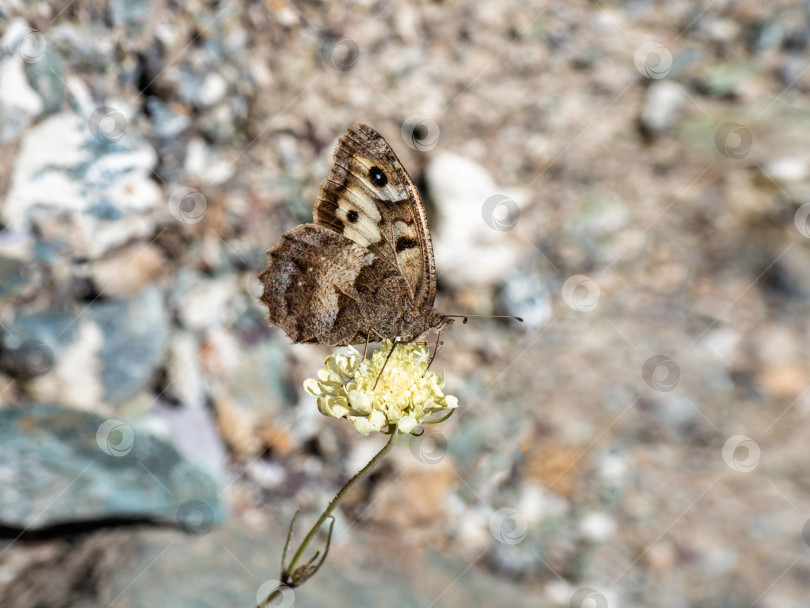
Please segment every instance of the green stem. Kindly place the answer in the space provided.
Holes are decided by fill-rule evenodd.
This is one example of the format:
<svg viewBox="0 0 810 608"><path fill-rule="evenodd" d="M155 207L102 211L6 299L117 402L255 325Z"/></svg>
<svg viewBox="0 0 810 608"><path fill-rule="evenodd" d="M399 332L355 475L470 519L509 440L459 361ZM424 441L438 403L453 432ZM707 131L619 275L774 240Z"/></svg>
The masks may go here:
<svg viewBox="0 0 810 608"><path fill-rule="evenodd" d="M305 537L302 543L287 566L282 563L282 584L278 587L262 602L258 603L257 608L263 608L269 605L270 601L281 595L281 589L286 585L292 587L296 586L296 580L288 580L295 572L295 566L308 545L348 491L361 479L377 466L382 459L393 447L399 434L398 428L394 427L385 446L359 471L350 479L346 483L335 496ZM325 553L315 568L315 571L319 567L326 555ZM290 539L288 534L287 545ZM292 529L291 523L290 534Z"/></svg>
<svg viewBox="0 0 810 608"><path fill-rule="evenodd" d="M299 548L294 555L290 563L286 568L286 573L290 574L294 572L295 566L309 543L317 533L320 528L338 504L353 486L357 482L372 470L392 448L399 433L398 429L395 427L388 441L382 449L357 473L344 485L332 500L307 535Z"/></svg>
<svg viewBox="0 0 810 608"><path fill-rule="evenodd" d="M281 587L277 587L264 601L258 604L256 608L266 608L271 605L271 601L277 598L281 593Z"/></svg>

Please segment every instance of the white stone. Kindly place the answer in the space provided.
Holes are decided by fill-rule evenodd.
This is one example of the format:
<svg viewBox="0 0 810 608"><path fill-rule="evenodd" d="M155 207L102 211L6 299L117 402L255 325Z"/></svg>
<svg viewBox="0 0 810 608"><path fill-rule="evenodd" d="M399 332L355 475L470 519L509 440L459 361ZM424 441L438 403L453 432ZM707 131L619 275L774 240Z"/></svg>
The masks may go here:
<svg viewBox="0 0 810 608"><path fill-rule="evenodd" d="M215 72L209 72L206 76L200 88L198 95L198 99L204 107L210 107L221 101L225 96L227 92L227 83L221 75Z"/></svg>
<svg viewBox="0 0 810 608"><path fill-rule="evenodd" d="M7 26L4 34L0 42L0 47L8 53L12 53L16 47L27 34L31 32L31 28L28 24L25 19L19 17L10 21Z"/></svg>
<svg viewBox="0 0 810 608"><path fill-rule="evenodd" d="M517 510L526 518L529 523L538 522L550 517L560 517L565 515L568 510L568 501L560 496L552 492L542 485L528 482L523 486L518 505L516 505Z"/></svg>
<svg viewBox="0 0 810 608"><path fill-rule="evenodd" d="M684 101L685 96L680 86L668 80L660 80L651 84L647 92L645 103L641 118L641 122L648 131L655 133L660 132L673 126L678 117L679 111Z"/></svg>
<svg viewBox="0 0 810 608"><path fill-rule="evenodd" d="M238 278L233 275L226 275L217 279L203 279L199 277L195 277L184 294L182 304L179 308L179 316L184 326L189 329L202 330L222 325L227 325L233 320L234 316L229 306L231 300L238 289Z"/></svg>
<svg viewBox="0 0 810 608"><path fill-rule="evenodd" d="M485 168L465 157L451 153L441 153L434 158L427 169L426 176L431 197L436 203L438 216L435 228L432 232L437 268L442 280L455 287L464 287L490 285L500 282L515 266L518 260L519 252L513 230L500 231L490 227L483 219L482 209L488 197L499 194L509 196L520 207L525 199L521 196L498 187Z"/></svg>
<svg viewBox="0 0 810 608"><path fill-rule="evenodd" d="M774 160L766 164L764 168L766 175L770 178L779 182L786 183L792 183L804 181L810 173L810 164L806 159L793 157L794 158L782 158Z"/></svg>
<svg viewBox="0 0 810 608"><path fill-rule="evenodd" d="M164 204L162 191L149 175L157 160L157 155L149 145L127 131L117 143L105 146L95 140L88 127L87 119L68 111L48 118L29 130L23 139L13 173L8 195L0 217L12 230L25 232L37 226L42 240L57 243L65 255L79 255L95 258L111 248L134 239L148 237L154 230L157 210ZM111 218L95 211L100 204L113 212Z"/></svg>
<svg viewBox="0 0 810 608"><path fill-rule="evenodd" d="M607 453L603 458L599 466L599 474L606 483L616 484L624 482L628 469L627 461L621 456L617 454Z"/></svg>
<svg viewBox="0 0 810 608"><path fill-rule="evenodd" d="M579 521L579 530L585 538L591 541L602 542L614 536L617 527L615 519L605 512L589 512Z"/></svg>
<svg viewBox="0 0 810 608"><path fill-rule="evenodd" d="M730 361L737 352L737 348L741 340L741 334L732 328L721 328L711 331L703 337L702 348L719 361Z"/></svg>
<svg viewBox="0 0 810 608"><path fill-rule="evenodd" d="M32 397L38 402L53 402L84 409L93 409L100 411L99 404L103 403L104 388L100 380L101 362L99 355L104 339L101 329L94 322L80 319L75 341L60 355L53 370L49 373L35 379L32 383Z"/></svg>
<svg viewBox="0 0 810 608"><path fill-rule="evenodd" d="M84 80L73 74L68 74L65 78L65 84L73 108L77 114L89 116L97 106L90 89Z"/></svg>
<svg viewBox="0 0 810 608"><path fill-rule="evenodd" d="M44 104L41 98L29 85L25 75L23 62L12 57L8 57L0 61L0 145L12 140L20 133L43 111Z"/></svg>
<svg viewBox="0 0 810 608"><path fill-rule="evenodd" d="M166 392L167 396L185 405L201 407L204 405L204 390L205 386L200 361L201 354L199 341L191 332L179 331L173 335L169 344L166 366L167 374L167 383Z"/></svg>
<svg viewBox="0 0 810 608"><path fill-rule="evenodd" d="M233 177L237 163L223 158L215 153L211 147L207 145L202 138L193 138L188 143L184 167L187 174L198 179L204 183L211 185L219 185Z"/></svg>

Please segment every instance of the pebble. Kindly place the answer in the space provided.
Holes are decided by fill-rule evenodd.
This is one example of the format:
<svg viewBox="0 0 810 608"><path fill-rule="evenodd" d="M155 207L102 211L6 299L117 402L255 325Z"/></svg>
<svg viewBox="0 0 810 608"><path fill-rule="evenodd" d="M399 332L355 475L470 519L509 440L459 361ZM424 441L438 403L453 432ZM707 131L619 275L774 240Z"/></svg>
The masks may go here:
<svg viewBox="0 0 810 608"><path fill-rule="evenodd" d="M216 423L210 411L202 407L171 406L161 399L149 409L149 416L165 424L169 436L179 449L218 480L225 479L227 472L228 454L223 441L218 432Z"/></svg>
<svg viewBox="0 0 810 608"><path fill-rule="evenodd" d="M114 247L152 234L156 224L156 211L163 203L163 195L156 183L151 180L150 173L157 160L154 150L136 135L126 132L117 143L104 143L93 137L86 119L70 112L63 112L47 118L27 131L23 139L12 177L6 204L0 212L0 219L13 230L24 231L36 229L40 241L61 256L97 257Z"/></svg>
<svg viewBox="0 0 810 608"><path fill-rule="evenodd" d="M220 75L215 72L210 72L204 78L200 87L197 98L199 105L205 108L213 106L222 101L226 94L228 89L226 80Z"/></svg>
<svg viewBox="0 0 810 608"><path fill-rule="evenodd" d="M168 340L169 318L162 289L153 286L146 289L136 297L130 300L97 302L88 309L89 318L101 328L104 338L99 354L101 363L100 378L104 387L104 400L113 403L121 403L132 397L140 390L146 387L165 354Z"/></svg>
<svg viewBox="0 0 810 608"><path fill-rule="evenodd" d="M648 89L641 117L641 127L648 134L659 134L674 126L679 118L680 110L686 98L681 88L677 83L667 80L659 80L651 84Z"/></svg>
<svg viewBox="0 0 810 608"><path fill-rule="evenodd" d="M203 330L216 326L230 324L239 313L234 297L239 291L238 279L234 274L229 274L216 278L209 279L195 273L185 274L182 281L178 281L175 286L174 296L177 302L177 314L184 327L194 330Z"/></svg>
<svg viewBox="0 0 810 608"><path fill-rule="evenodd" d="M139 293L151 283L159 280L166 261L160 248L150 243L137 243L115 251L97 261L90 269L90 275L95 285L97 292L108 298L121 299L132 297Z"/></svg>
<svg viewBox="0 0 810 608"><path fill-rule="evenodd" d="M45 111L45 105L39 94L29 85L25 72L24 63L13 57L5 57L0 62L0 144L4 144L13 140L25 130L39 115Z"/></svg>
<svg viewBox="0 0 810 608"><path fill-rule="evenodd" d="M763 172L765 176L778 182L783 185L805 181L810 175L810 158L787 157L785 158L777 158L767 162L763 166Z"/></svg>
<svg viewBox="0 0 810 608"><path fill-rule="evenodd" d="M164 397L172 401L188 406L202 408L205 403L205 379L203 375L201 364L200 341L196 333L180 330L172 333L169 343L166 360L166 385L164 389Z"/></svg>
<svg viewBox="0 0 810 608"><path fill-rule="evenodd" d="M528 327L537 328L546 324L551 320L553 311L552 306L552 298L548 288L542 278L535 273L518 272L511 275L505 281L501 295L504 305L504 313L521 317Z"/></svg>
<svg viewBox="0 0 810 608"><path fill-rule="evenodd" d="M588 512L580 520L578 525L580 533L588 540L594 542L604 542L614 536L617 530L617 525L614 517L608 513L604 512Z"/></svg>
<svg viewBox="0 0 810 608"><path fill-rule="evenodd" d="M515 193L512 197L497 185L484 167L461 155L443 152L435 156L427 167L426 176L430 196L437 206L437 223L432 232L435 255L442 280L452 287L482 286L499 284L519 260L520 254L510 227L519 221L519 210L523 199ZM501 195L513 201L490 211L484 208L486 200L493 195ZM490 227L483 216L485 212L488 220L505 220L503 224L492 223L502 229ZM499 211L512 213L515 217L497 217Z"/></svg>
<svg viewBox="0 0 810 608"><path fill-rule="evenodd" d="M57 55L47 49L38 61L25 64L25 72L30 85L43 100L42 115L49 115L59 111L66 97L65 73L62 62Z"/></svg>

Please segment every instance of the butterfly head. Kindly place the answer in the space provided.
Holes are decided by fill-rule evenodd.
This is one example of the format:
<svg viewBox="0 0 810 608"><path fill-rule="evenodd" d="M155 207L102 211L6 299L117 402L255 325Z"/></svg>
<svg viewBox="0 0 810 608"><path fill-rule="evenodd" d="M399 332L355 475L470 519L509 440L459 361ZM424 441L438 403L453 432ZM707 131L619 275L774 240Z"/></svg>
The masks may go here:
<svg viewBox="0 0 810 608"><path fill-rule="evenodd" d="M430 329L434 331L440 332L447 326L453 323L454 319L439 312L433 309L432 314L430 322Z"/></svg>

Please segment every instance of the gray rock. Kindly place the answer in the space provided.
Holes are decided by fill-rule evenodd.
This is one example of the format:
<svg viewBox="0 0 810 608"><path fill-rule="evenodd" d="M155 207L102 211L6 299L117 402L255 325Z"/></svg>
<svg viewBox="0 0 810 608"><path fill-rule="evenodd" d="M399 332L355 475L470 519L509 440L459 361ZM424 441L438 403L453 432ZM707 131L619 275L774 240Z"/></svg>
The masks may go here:
<svg viewBox="0 0 810 608"><path fill-rule="evenodd" d="M177 523L184 529L209 529L224 518L224 508L218 497L217 485L211 476L181 455L171 442L156 434L143 424L118 420L106 420L99 415L48 404L28 404L0 410L0 520L3 526L33 530L66 523L121 518L140 518Z"/></svg>
<svg viewBox="0 0 810 608"><path fill-rule="evenodd" d="M57 112L61 107L65 99L66 89L64 78L64 70L61 60L47 49L39 61L26 63L25 70L29 85L39 94L43 102L42 114L48 115Z"/></svg>
<svg viewBox="0 0 810 608"><path fill-rule="evenodd" d="M279 577L279 562L287 517L269 530L261 531L232 519L201 537L182 536L169 530L140 530L129 536L126 543L109 543L115 547L125 545L132 548L133 559L102 582L104 591L96 601L84 605L101 607L120 602L132 608L167 606L182 608L219 608L223 606L250 606L256 603L259 589L271 590L270 582ZM526 592L525 588L487 572L484 568L470 569L470 561L445 556L433 549L419 551L391 548L379 551L373 560L360 563L343 563L330 554L321 570L305 585L295 589L274 605L341 606L399 608L467 606L509 606L520 608L539 605L537 596ZM302 515L296 524L296 533L303 533L312 520ZM312 554L323 545L316 540L305 556ZM133 572L144 574L133 581ZM159 565L154 567L158 555Z"/></svg>
<svg viewBox="0 0 810 608"><path fill-rule="evenodd" d="M72 69L76 69L85 72L89 70L104 71L108 65L108 59L116 47L117 37L113 30L98 23L84 23L80 24L68 21L55 25L48 33L49 48L55 49L61 59Z"/></svg>
<svg viewBox="0 0 810 608"><path fill-rule="evenodd" d="M141 30L149 19L153 12L152 0L110 0L109 7L110 16L114 24L118 25L131 26L137 31Z"/></svg>
<svg viewBox="0 0 810 608"><path fill-rule="evenodd" d="M184 327L194 330L203 330L216 326L228 326L241 312L237 296L241 296L236 275L224 274L213 279L187 269L183 269L178 275L171 297L175 303L178 318Z"/></svg>
<svg viewBox="0 0 810 608"><path fill-rule="evenodd" d="M162 291L155 286L143 291L141 295L129 301L115 301L95 303L89 310L90 319L99 325L104 337L99 356L101 363L101 378L104 388L104 400L116 403L124 401L132 396L147 384L165 354L168 339L169 317Z"/></svg>
<svg viewBox="0 0 810 608"><path fill-rule="evenodd" d="M7 296L16 296L32 298L36 296L36 290L41 289L42 273L40 267L32 263L31 257L34 253L30 250L34 239L28 235L0 233L0 297Z"/></svg>
<svg viewBox="0 0 810 608"><path fill-rule="evenodd" d="M152 136L158 139L170 141L179 137L191 126L192 122L188 115L176 112L157 97L148 97L146 100L146 106L149 111L151 120Z"/></svg>
<svg viewBox="0 0 810 608"><path fill-rule="evenodd" d="M166 423L170 430L171 436L181 450L214 474L219 478L224 477L227 461L227 451L218 433L215 422L209 410L201 407L194 407L172 406L159 399L155 406L150 410L150 414Z"/></svg>
<svg viewBox="0 0 810 608"><path fill-rule="evenodd" d="M517 273L508 277L503 287L502 296L506 313L512 315L521 317L528 326L537 327L544 325L552 318L552 302L551 295L546 285L537 274Z"/></svg>
<svg viewBox="0 0 810 608"><path fill-rule="evenodd" d="M760 27L753 45L758 52L772 51L781 47L786 37L787 33L786 23L781 15L776 14L763 22Z"/></svg>
<svg viewBox="0 0 810 608"><path fill-rule="evenodd" d="M25 271L27 266L24 261L14 258L0 255L0 296L9 296L19 291L26 281Z"/></svg>
<svg viewBox="0 0 810 608"><path fill-rule="evenodd" d="M276 409L279 403L289 402L291 398L285 378L287 366L286 348L281 342L266 340L243 353L239 366L226 380L227 391L236 406L247 414L257 417L275 416L280 414Z"/></svg>
<svg viewBox="0 0 810 608"><path fill-rule="evenodd" d="M778 71L779 78L783 86L788 87L792 87L801 91L807 91L810 87L810 76L808 76L806 69L806 56L802 53L788 53L783 59Z"/></svg>
<svg viewBox="0 0 810 608"><path fill-rule="evenodd" d="M42 99L36 91L29 85L25 72L25 63L14 57L5 57L0 62L0 145L13 140L21 133L43 112L45 107Z"/></svg>
<svg viewBox="0 0 810 608"><path fill-rule="evenodd" d="M158 220L156 211L163 205L163 194L149 175L158 158L155 151L127 128L126 107L119 103L120 109L109 108L97 114L83 117L70 112L63 112L47 118L27 132L23 139L11 179L11 186L0 214L0 220L13 231L24 232L32 231L38 235L39 255L47 261L55 261L71 255L94 258L118 245L151 235ZM99 131L105 129L111 137L106 137Z"/></svg>
<svg viewBox="0 0 810 608"><path fill-rule="evenodd" d="M75 340L79 327L73 316L57 311L44 311L32 314L18 316L8 325L0 338L3 350L2 368L14 375L25 378L35 377L49 373L59 359Z"/></svg>

